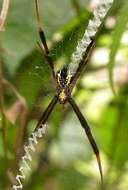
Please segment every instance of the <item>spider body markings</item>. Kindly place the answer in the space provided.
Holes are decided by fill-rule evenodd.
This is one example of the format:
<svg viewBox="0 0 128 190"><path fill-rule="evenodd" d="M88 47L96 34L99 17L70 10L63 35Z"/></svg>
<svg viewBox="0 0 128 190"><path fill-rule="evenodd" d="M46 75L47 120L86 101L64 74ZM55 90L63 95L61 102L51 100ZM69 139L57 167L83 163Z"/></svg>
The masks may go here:
<svg viewBox="0 0 128 190"><path fill-rule="evenodd" d="M70 92L71 94L70 89L70 88L69 86L71 82L72 76L73 75L68 75L67 72L67 67L64 67L64 68L56 73L57 89L58 98L60 103L61 104L65 104L67 101L68 97L70 97Z"/></svg>
<svg viewBox="0 0 128 190"><path fill-rule="evenodd" d="M68 72L67 67L65 67L61 70L56 73L55 74L54 66L52 58L49 53L50 52L48 47L43 29L41 25L40 17L39 12L39 4L38 0L35 0L38 25L39 34L41 41L41 43L37 43L40 47L43 54L44 54L51 71L53 79L56 85L56 93L55 95L43 113L41 117L36 126L35 131L39 128L44 124L45 124L52 112L54 108L57 103L58 102L63 105L68 102L70 104L78 119L85 132L90 143L97 160L98 165L102 183L103 185L103 176L101 163L99 150L91 131L91 130L87 121L85 117L84 117L75 101L71 95L73 89L75 85L86 65L88 61L91 54L92 50L93 49L95 40L91 38L91 42L88 46L85 53L84 52L83 58L80 62L78 67L75 73L72 75Z"/></svg>

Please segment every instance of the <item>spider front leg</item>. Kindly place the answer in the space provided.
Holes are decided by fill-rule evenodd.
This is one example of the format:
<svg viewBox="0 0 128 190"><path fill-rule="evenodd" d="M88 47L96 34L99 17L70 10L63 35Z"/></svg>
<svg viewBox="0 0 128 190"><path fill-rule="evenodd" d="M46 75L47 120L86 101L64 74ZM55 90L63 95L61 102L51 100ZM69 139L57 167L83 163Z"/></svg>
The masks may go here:
<svg viewBox="0 0 128 190"><path fill-rule="evenodd" d="M81 62L80 62L75 74L73 75L71 80L70 87L70 91L72 91L72 90L80 76L83 71L84 71L85 67L87 64L91 55L95 44L95 40L93 39L91 39L91 42L87 48L85 53L84 54L83 58L82 58Z"/></svg>
<svg viewBox="0 0 128 190"><path fill-rule="evenodd" d="M41 24L40 16L39 11L39 1L37 0L35 0L36 7L36 11L38 26L39 35L41 40L41 43L38 43L38 44L42 51L45 55L45 57L52 71L52 74L55 81L55 74L53 62L52 58L51 58L49 49L47 44L45 35L42 27Z"/></svg>
<svg viewBox="0 0 128 190"><path fill-rule="evenodd" d="M92 134L89 126L86 120L79 109L77 105L73 99L73 98L70 97L68 100L68 101L72 107L78 118L81 124L84 129L90 143L96 156L99 169L101 178L102 185L103 183L103 175L101 163L100 157L99 150Z"/></svg>

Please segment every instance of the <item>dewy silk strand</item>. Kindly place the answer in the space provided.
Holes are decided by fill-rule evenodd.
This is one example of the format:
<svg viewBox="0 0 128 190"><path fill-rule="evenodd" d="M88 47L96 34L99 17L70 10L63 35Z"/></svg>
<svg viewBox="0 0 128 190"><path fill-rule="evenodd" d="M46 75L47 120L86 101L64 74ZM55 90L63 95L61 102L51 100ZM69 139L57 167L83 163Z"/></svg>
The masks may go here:
<svg viewBox="0 0 128 190"><path fill-rule="evenodd" d="M36 151L36 147L34 147L38 144L39 138L43 138L41 137L45 134L47 125L45 125L47 124L43 125L39 128L33 133L32 133L31 137L29 137L28 141L28 145L26 145L24 146L24 150L25 154L22 156L19 170L19 174L16 176L16 180L17 184L15 185L13 185L12 189L15 190L22 189L23 187L23 183L22 185L23 180L27 179L26 178L26 172L30 170L31 169L29 165L32 161L32 157L31 153Z"/></svg>
<svg viewBox="0 0 128 190"><path fill-rule="evenodd" d="M90 20L86 30L81 41L79 41L77 46L75 50L72 55L70 65L69 63L68 70L68 74L73 75L76 71L78 67L81 60L82 60L83 56L86 51L87 48L91 42L91 38L93 38L96 34L106 15L109 10L110 9L113 2L113 0L100 0L100 2L96 9L94 11L93 15L93 19Z"/></svg>

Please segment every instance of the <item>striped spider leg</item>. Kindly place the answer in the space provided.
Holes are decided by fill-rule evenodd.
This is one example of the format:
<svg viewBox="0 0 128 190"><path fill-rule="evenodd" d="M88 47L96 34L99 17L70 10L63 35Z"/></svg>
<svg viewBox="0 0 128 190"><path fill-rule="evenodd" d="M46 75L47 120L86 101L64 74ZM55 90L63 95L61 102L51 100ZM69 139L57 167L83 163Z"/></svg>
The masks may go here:
<svg viewBox="0 0 128 190"><path fill-rule="evenodd" d="M72 77L70 85L70 89L72 90L80 76L83 72L87 64L92 53L93 49L95 45L95 40L93 39L91 39L91 42L88 47L84 54L82 59L80 63L79 64L79 65L76 71Z"/></svg>
<svg viewBox="0 0 128 190"><path fill-rule="evenodd" d="M98 147L91 132L89 125L85 118L79 109L79 108L72 97L69 97L68 101L72 107L78 118L81 124L84 129L90 143L94 152L94 153L96 156L97 161L100 173L101 178L101 182L103 185L103 175L101 161Z"/></svg>
<svg viewBox="0 0 128 190"><path fill-rule="evenodd" d="M38 0L35 0L36 10L37 20L38 24L38 28L39 34L41 41L41 43L38 43L38 44L42 51L45 55L45 57L47 61L47 62L49 65L51 69L53 78L55 81L55 74L53 62L51 55L50 57L50 52L47 44L45 35L42 27L41 24L40 16L39 11L39 4Z"/></svg>
<svg viewBox="0 0 128 190"><path fill-rule="evenodd" d="M48 106L43 113L40 119L37 124L37 125L35 129L35 131L38 130L36 129L42 126L42 125L46 123L50 115L58 101L58 96L55 95L51 101Z"/></svg>

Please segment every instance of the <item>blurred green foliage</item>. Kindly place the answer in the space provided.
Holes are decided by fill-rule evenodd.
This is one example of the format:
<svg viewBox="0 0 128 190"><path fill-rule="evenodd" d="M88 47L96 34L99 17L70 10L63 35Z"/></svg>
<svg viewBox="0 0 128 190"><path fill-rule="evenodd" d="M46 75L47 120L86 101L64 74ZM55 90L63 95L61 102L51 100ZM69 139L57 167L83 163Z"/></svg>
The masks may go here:
<svg viewBox="0 0 128 190"><path fill-rule="evenodd" d="M95 138L100 150L104 174L105 190L128 190L128 182L128 116L128 74L127 70L128 50L128 31L127 27L128 15L128 2L125 0L115 0L114 4L98 34L96 41L96 46L91 60L85 72L78 83L73 95L79 106L82 112L86 117L90 124ZM28 137L34 129L36 124L42 113L55 93L55 89L48 66L37 45L38 38L37 26L34 1L26 0L19 1L13 0L10 4L5 30L0 36L1 42L0 46L2 50L1 55L3 66L3 76L14 86L16 90L25 100L25 104L21 101L21 97L17 99L17 94L9 87L3 88L6 119L6 136L7 158L5 157L4 152L2 134L0 137L0 190L9 189L13 183L18 170L18 165L23 149L23 145L27 140ZM82 129L75 115L68 104L64 109L61 105L57 105L48 122L49 127L46 136L40 142L36 153L33 157L32 169L24 183L24 189L39 190L60 190L85 190L83 189L95 190L100 189L100 178L95 157ZM45 32L51 50L51 54L54 60L56 70L60 69L65 64L69 63L71 54L83 33L91 15L91 9L89 9L89 1L85 0L76 1L70 0L45 0L40 2L40 11ZM110 84L116 90L116 96L113 95ZM2 133L2 114L0 114L0 128ZM2 5L2 0L0 0L0 4Z"/></svg>

